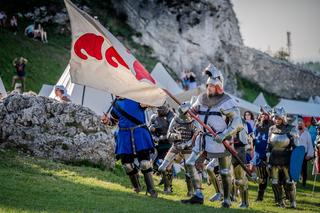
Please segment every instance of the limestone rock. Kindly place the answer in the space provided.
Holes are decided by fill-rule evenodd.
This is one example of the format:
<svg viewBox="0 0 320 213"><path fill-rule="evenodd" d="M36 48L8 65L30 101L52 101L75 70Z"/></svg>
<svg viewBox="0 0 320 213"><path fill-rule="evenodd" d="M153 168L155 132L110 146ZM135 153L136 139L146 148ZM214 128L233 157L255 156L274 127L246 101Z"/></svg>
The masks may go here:
<svg viewBox="0 0 320 213"><path fill-rule="evenodd" d="M12 147L21 149L34 155L35 156L57 160L67 162L88 162L108 168L113 168L115 163L114 156L114 150L115 146L112 131L100 123L100 118L92 111L85 107L70 103L61 103L49 98L27 94L22 95L18 94L11 94L0 103L0 147Z"/></svg>
<svg viewBox="0 0 320 213"><path fill-rule="evenodd" d="M128 18L127 22L132 28L141 33L141 36L133 38L137 41L149 46L154 50L154 54L161 62L169 67L179 75L185 69L191 69L196 73L199 82L204 82L204 78L200 75L203 69L209 62L215 63L217 67L223 71L226 77L226 90L232 93L236 93L236 83L235 76L239 75L252 81L258 84L265 90L276 94L281 97L288 98L308 98L312 95L319 95L320 87L320 78L319 74L311 72L292 64L275 59L257 50L250 48L244 46L240 32L238 22L230 0L195 0L191 1L183 0L137 0L133 1L129 0L112 0L114 6L119 13L125 13Z"/></svg>

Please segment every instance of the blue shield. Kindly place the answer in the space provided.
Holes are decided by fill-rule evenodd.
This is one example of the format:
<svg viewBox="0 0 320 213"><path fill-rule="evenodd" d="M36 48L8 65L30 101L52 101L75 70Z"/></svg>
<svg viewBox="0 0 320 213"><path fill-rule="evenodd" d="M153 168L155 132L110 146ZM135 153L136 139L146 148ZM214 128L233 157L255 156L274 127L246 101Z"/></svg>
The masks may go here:
<svg viewBox="0 0 320 213"><path fill-rule="evenodd" d="M290 162L290 175L293 181L297 182L299 180L302 168L302 166L305 154L305 150L304 146L297 146L292 152Z"/></svg>

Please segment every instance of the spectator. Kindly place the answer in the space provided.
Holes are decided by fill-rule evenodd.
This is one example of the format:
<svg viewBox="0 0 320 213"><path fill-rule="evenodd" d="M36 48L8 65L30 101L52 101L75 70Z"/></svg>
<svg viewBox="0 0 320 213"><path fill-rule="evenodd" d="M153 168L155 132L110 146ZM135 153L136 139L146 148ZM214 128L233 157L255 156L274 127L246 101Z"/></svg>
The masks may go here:
<svg viewBox="0 0 320 213"><path fill-rule="evenodd" d="M41 40L44 43L48 43L47 38L47 33L41 25L42 24L38 24L38 28L34 30L34 39L38 39L37 38Z"/></svg>
<svg viewBox="0 0 320 213"><path fill-rule="evenodd" d="M36 25L32 24L28 26L25 28L25 35L30 38L34 38L34 26Z"/></svg>
<svg viewBox="0 0 320 213"><path fill-rule="evenodd" d="M25 89L25 75L26 77L25 67L28 62L28 60L22 57L18 57L13 60L13 66L15 67L16 71L16 75L13 77L12 82L12 88L15 88L15 85L17 80L21 81L22 93Z"/></svg>
<svg viewBox="0 0 320 213"><path fill-rule="evenodd" d="M196 88L197 86L196 80L196 76L191 70L187 70L186 72L186 76L188 80L189 84L189 88L187 89L191 90Z"/></svg>
<svg viewBox="0 0 320 213"><path fill-rule="evenodd" d="M183 89L187 91L189 88L189 80L186 74L186 72L185 70L182 74L181 78L182 80Z"/></svg>
<svg viewBox="0 0 320 213"><path fill-rule="evenodd" d="M55 95L56 95L55 99L61 102L71 102L70 97L67 93L67 92L66 88L62 85L56 85L55 88Z"/></svg>
<svg viewBox="0 0 320 213"><path fill-rule="evenodd" d="M311 124L308 128L309 132L310 133L312 142L315 142L317 134L317 130L316 125L317 127L317 122L316 118L313 117L311 120Z"/></svg>
<svg viewBox="0 0 320 213"><path fill-rule="evenodd" d="M251 129L255 128L254 127L254 116L252 112L250 111L245 111L243 117L243 118L246 122L250 124Z"/></svg>
<svg viewBox="0 0 320 213"><path fill-rule="evenodd" d="M4 28L6 24L6 22L7 16L5 12L1 11L0 12L0 27L3 27Z"/></svg>
<svg viewBox="0 0 320 213"><path fill-rule="evenodd" d="M10 20L10 26L12 30L14 33L14 35L16 35L18 28L18 24L16 16L13 15L11 19Z"/></svg>
<svg viewBox="0 0 320 213"><path fill-rule="evenodd" d="M302 183L303 187L306 187L307 173L307 162L314 157L314 152L313 143L312 143L310 134L308 130L305 126L305 124L303 120L301 118L298 123L298 128L300 137L299 140L299 144L300 146L304 146L305 150L305 156L302 167Z"/></svg>

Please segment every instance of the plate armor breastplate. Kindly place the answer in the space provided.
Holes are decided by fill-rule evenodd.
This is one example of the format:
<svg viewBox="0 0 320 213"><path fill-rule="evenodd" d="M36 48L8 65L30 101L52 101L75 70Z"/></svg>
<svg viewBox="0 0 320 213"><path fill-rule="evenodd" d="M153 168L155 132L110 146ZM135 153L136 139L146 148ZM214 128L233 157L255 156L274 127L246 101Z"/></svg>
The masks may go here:
<svg viewBox="0 0 320 213"><path fill-rule="evenodd" d="M287 134L281 134L271 133L270 140L270 144L272 145L273 149L282 149L288 147L290 143L290 139L288 138Z"/></svg>

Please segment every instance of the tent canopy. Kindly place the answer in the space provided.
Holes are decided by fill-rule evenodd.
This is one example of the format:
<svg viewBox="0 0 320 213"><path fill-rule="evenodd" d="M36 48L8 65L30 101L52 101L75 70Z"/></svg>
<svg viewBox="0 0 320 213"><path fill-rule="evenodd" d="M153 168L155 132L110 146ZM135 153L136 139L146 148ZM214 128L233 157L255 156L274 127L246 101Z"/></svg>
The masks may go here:
<svg viewBox="0 0 320 213"><path fill-rule="evenodd" d="M70 66L68 65L58 81L56 85L63 85L67 90L68 95L70 95L72 104L73 103L75 103L89 108L95 112L99 115L101 115L108 110L109 106L110 107L113 100L113 95L107 92L84 86L72 83L71 80L70 74L69 72ZM51 98L55 98L54 88L52 88L52 89L49 96Z"/></svg>
<svg viewBox="0 0 320 213"><path fill-rule="evenodd" d="M320 105L318 104L311 103L299 101L285 99L281 99L279 103L275 106L278 107L284 107L286 113L294 115L308 116L313 117L320 117Z"/></svg>
<svg viewBox="0 0 320 213"><path fill-rule="evenodd" d="M253 104L255 104L259 106L263 106L267 105L269 106L262 92L260 92L260 93L253 102Z"/></svg>
<svg viewBox="0 0 320 213"><path fill-rule="evenodd" d="M42 96L49 97L49 96L51 93L54 87L55 86L51 85L43 84L38 94L40 96Z"/></svg>
<svg viewBox="0 0 320 213"><path fill-rule="evenodd" d="M179 86L170 75L164 67L159 61L154 68L151 73L151 75L156 81L158 86L167 90L170 92L175 95L183 92L183 89L179 87Z"/></svg>

